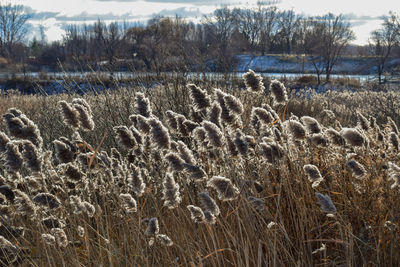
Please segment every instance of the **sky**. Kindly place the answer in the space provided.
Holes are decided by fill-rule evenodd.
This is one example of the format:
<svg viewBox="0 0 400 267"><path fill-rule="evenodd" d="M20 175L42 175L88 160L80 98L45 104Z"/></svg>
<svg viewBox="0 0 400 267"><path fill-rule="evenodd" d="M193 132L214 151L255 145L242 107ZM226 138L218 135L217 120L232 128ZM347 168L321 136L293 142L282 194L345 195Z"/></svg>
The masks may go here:
<svg viewBox="0 0 400 267"><path fill-rule="evenodd" d="M93 23L99 18L104 21L109 22L115 21L140 22L144 23L155 15L171 16L177 15L199 22L204 15L209 14L222 5L228 5L234 7L248 7L256 5L257 0L196 0L192 1L178 0L10 0L14 4L22 4L33 17L29 20L31 37L38 34L39 25L43 25L48 41L61 40L66 25L73 24ZM325 14L329 12L336 14L345 14L349 19L357 39L352 43L361 45L366 44L371 31L379 28L382 21L381 17L392 11L400 13L400 0L381 0L377 1L365 0L282 0L276 4L281 10L291 9L300 14L313 16Z"/></svg>

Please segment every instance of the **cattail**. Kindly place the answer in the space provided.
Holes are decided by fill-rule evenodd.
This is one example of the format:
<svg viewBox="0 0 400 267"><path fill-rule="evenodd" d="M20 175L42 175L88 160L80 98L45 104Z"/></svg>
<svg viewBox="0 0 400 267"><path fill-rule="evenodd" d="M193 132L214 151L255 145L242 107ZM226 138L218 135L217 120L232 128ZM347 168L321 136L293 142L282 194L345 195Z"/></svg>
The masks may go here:
<svg viewBox="0 0 400 267"><path fill-rule="evenodd" d="M262 151L262 155L267 159L268 163L273 164L274 164L283 158L283 156L285 153L283 148L277 143L273 141L272 142L264 143L265 142L260 143L261 151Z"/></svg>
<svg viewBox="0 0 400 267"><path fill-rule="evenodd" d="M191 216L191 219L196 223L202 223L205 219L205 217L202 209L199 207L192 205L188 205L187 207L190 212Z"/></svg>
<svg viewBox="0 0 400 267"><path fill-rule="evenodd" d="M132 115L129 117L131 121L136 121L135 125L134 125L138 130L147 135L148 134L150 133L151 127L149 123L147 118L141 115Z"/></svg>
<svg viewBox="0 0 400 267"><path fill-rule="evenodd" d="M312 188L314 188L318 187L320 183L324 180L320 173L319 169L314 165L310 164L308 164L303 166L303 169L306 173L310 182L312 182Z"/></svg>
<svg viewBox="0 0 400 267"><path fill-rule="evenodd" d="M221 89L216 89L214 90L216 97L217 101L219 104L221 108L221 117L222 121L229 125L231 125L235 123L238 118L239 117L231 113L225 102L225 99L224 99L227 94L220 90Z"/></svg>
<svg viewBox="0 0 400 267"><path fill-rule="evenodd" d="M165 155L165 159L168 163L171 170L177 172L182 171L183 169L183 165L181 165L185 162L175 153L171 152Z"/></svg>
<svg viewBox="0 0 400 267"><path fill-rule="evenodd" d="M75 108L65 101L59 101L58 103L60 106L64 121L64 122L66 125L71 127L77 129L80 127L79 113Z"/></svg>
<svg viewBox="0 0 400 267"><path fill-rule="evenodd" d="M127 193L128 194L120 194L119 197L121 200L123 209L128 213L132 213L137 211L137 203L135 199L133 198L131 194Z"/></svg>
<svg viewBox="0 0 400 267"><path fill-rule="evenodd" d="M56 228L62 228L63 224L60 221L60 220L54 217L50 216L51 217L44 218L41 222L45 227L49 229Z"/></svg>
<svg viewBox="0 0 400 267"><path fill-rule="evenodd" d="M399 167L395 164L391 162L388 162L388 167L389 181L393 181L394 182L391 186L392 189L400 186L400 167Z"/></svg>
<svg viewBox="0 0 400 267"><path fill-rule="evenodd" d="M387 117L388 123L388 124L393 132L398 135L399 135L399 131L397 126L396 124L391 117Z"/></svg>
<svg viewBox="0 0 400 267"><path fill-rule="evenodd" d="M204 170L200 167L195 165L184 163L182 164L186 172L190 174L188 179L199 180L207 177L207 175Z"/></svg>
<svg viewBox="0 0 400 267"><path fill-rule="evenodd" d="M31 200L36 203L44 206L48 206L50 209L54 209L59 207L61 203L56 196L53 195L48 193L39 193Z"/></svg>
<svg viewBox="0 0 400 267"><path fill-rule="evenodd" d="M214 188L217 191L219 200L228 201L236 199L238 197L239 191L232 183L230 179L220 176L214 176L207 182L207 186Z"/></svg>
<svg viewBox="0 0 400 267"><path fill-rule="evenodd" d="M28 195L27 195L23 192L19 190L14 190L16 196L15 201L15 202L17 209L17 214L23 215L27 215L33 217L34 217L36 213L36 207L34 203L31 200Z"/></svg>
<svg viewBox="0 0 400 267"><path fill-rule="evenodd" d="M249 145L244 135L241 130L237 129L236 131L236 135L234 141L234 143L238 151L241 155L241 156L246 157L248 152L249 146Z"/></svg>
<svg viewBox="0 0 400 267"><path fill-rule="evenodd" d="M222 110L218 102L213 102L212 106L209 112L208 117L209 121L213 123L219 127L221 129L222 129L221 116Z"/></svg>
<svg viewBox="0 0 400 267"><path fill-rule="evenodd" d="M9 186L5 185L1 185L0 188L0 194L4 195L8 201L12 202L15 198L15 195L13 191Z"/></svg>
<svg viewBox="0 0 400 267"><path fill-rule="evenodd" d="M207 211L204 211L205 222L208 224L212 225L216 223L216 218L215 214L211 213L209 210L205 210Z"/></svg>
<svg viewBox="0 0 400 267"><path fill-rule="evenodd" d="M359 112L357 112L358 124L362 130L367 131L369 130L369 123L366 117L365 117Z"/></svg>
<svg viewBox="0 0 400 267"><path fill-rule="evenodd" d="M317 133L319 134L312 134L309 139L312 144L316 146L320 146L324 147L327 146L328 143L325 137L322 133Z"/></svg>
<svg viewBox="0 0 400 267"><path fill-rule="evenodd" d="M261 75L255 73L253 70L249 69L249 71L242 76L244 80L247 90L250 90L248 91L256 93L260 93L264 92L265 88L263 84Z"/></svg>
<svg viewBox="0 0 400 267"><path fill-rule="evenodd" d="M163 234L158 234L157 233L156 238L161 244L161 245L166 246L168 247L173 245L174 244L173 242L167 235Z"/></svg>
<svg viewBox="0 0 400 267"><path fill-rule="evenodd" d="M345 140L341 135L341 134L334 129L332 128L330 128L325 131L329 139L332 143L333 144L337 146L343 146L345 144Z"/></svg>
<svg viewBox="0 0 400 267"><path fill-rule="evenodd" d="M192 101L193 105L196 110L200 110L205 109L211 106L211 104L210 97L208 96L206 91L201 89L195 85L193 84L188 84L187 87L189 90L189 95Z"/></svg>
<svg viewBox="0 0 400 267"><path fill-rule="evenodd" d="M285 122L286 126L289 131L290 134L296 139L304 139L306 135L305 134L305 130L302 124L297 121L293 120L289 120Z"/></svg>
<svg viewBox="0 0 400 267"><path fill-rule="evenodd" d="M195 165L196 163L196 161L191 150L186 146L186 144L181 141L178 141L178 150L180 158L186 163L188 164Z"/></svg>
<svg viewBox="0 0 400 267"><path fill-rule="evenodd" d="M9 138L4 132L0 131L0 153L2 153L6 152L6 148L7 142L8 144L11 140Z"/></svg>
<svg viewBox="0 0 400 267"><path fill-rule="evenodd" d="M90 105L87 102L87 101L82 98L75 98L72 100L72 104L74 105L77 104L82 106L86 108L91 115L92 112Z"/></svg>
<svg viewBox="0 0 400 267"><path fill-rule="evenodd" d="M199 193L200 200L203 208L203 209L208 211L217 216L220 214L220 210L214 199L210 197L208 191L206 191Z"/></svg>
<svg viewBox="0 0 400 267"><path fill-rule="evenodd" d="M316 134L321 133L321 129L319 124L317 120L311 117L307 116L304 116L300 119L306 127L307 131L312 134Z"/></svg>
<svg viewBox="0 0 400 267"><path fill-rule="evenodd" d="M75 196L71 196L69 197L70 203L74 209L73 213L76 214L86 213L86 207L85 205L80 198L81 197Z"/></svg>
<svg viewBox="0 0 400 267"><path fill-rule="evenodd" d="M44 242L48 245L55 246L56 244L56 239L53 235L49 234L41 234L41 237Z"/></svg>
<svg viewBox="0 0 400 267"><path fill-rule="evenodd" d="M249 196L248 199L255 207L256 209L260 211L264 210L264 201L262 199L254 197L255 196Z"/></svg>
<svg viewBox="0 0 400 267"><path fill-rule="evenodd" d="M140 92L137 92L135 95L135 102L134 106L136 110L136 113L142 116L147 118L151 117L152 113L150 102L148 98L146 98L144 94Z"/></svg>
<svg viewBox="0 0 400 267"><path fill-rule="evenodd" d="M193 121L187 119L183 121L182 126L185 127L186 130L188 134L192 134L195 129L199 126L199 124Z"/></svg>
<svg viewBox="0 0 400 267"><path fill-rule="evenodd" d="M230 135L227 135L226 137L227 149L231 157L236 157L240 154L239 153L234 141L232 139Z"/></svg>
<svg viewBox="0 0 400 267"><path fill-rule="evenodd" d="M61 163L66 163L71 162L73 161L75 157L75 153L72 151L70 146L64 142L63 142L59 140L52 141L53 142L55 146L56 156L57 160Z"/></svg>
<svg viewBox="0 0 400 267"><path fill-rule="evenodd" d="M269 112L263 108L255 107L253 107L252 110L251 115L252 117L255 116L263 123L266 124L271 124L274 120L274 119L270 112Z"/></svg>
<svg viewBox="0 0 400 267"><path fill-rule="evenodd" d="M94 130L95 125L93 120L91 112L84 106L80 104L75 103L73 106L78 113L79 114L80 126L81 126L83 130L90 131Z"/></svg>
<svg viewBox="0 0 400 267"><path fill-rule="evenodd" d="M173 174L169 173L168 172L165 176L163 184L163 194L164 206L166 206L170 209L176 208L179 204L181 201L181 199L179 191L179 186L175 181Z"/></svg>
<svg viewBox="0 0 400 267"><path fill-rule="evenodd" d="M120 144L124 147L128 149L130 149L136 147L137 145L136 139L134 137L131 131L125 126L115 126L113 129L116 134Z"/></svg>
<svg viewBox="0 0 400 267"><path fill-rule="evenodd" d="M229 110L231 114L232 113L236 115L239 115L243 113L244 111L243 105L242 104L239 99L238 99L232 95L228 94L227 93L224 97L224 101L226 105L226 106Z"/></svg>
<svg viewBox="0 0 400 267"><path fill-rule="evenodd" d="M67 247L69 242L68 241L67 237L63 229L58 228L54 228L49 232L55 237L56 243L58 246L63 248Z"/></svg>
<svg viewBox="0 0 400 267"><path fill-rule="evenodd" d="M167 129L162 124L158 119L154 118L153 118L149 120L149 124L151 125L151 132L152 142L156 145L161 149L169 149L170 147L170 137Z"/></svg>
<svg viewBox="0 0 400 267"><path fill-rule="evenodd" d="M128 185L132 188L137 197L140 197L145 191L146 185L143 181L142 174L140 168L135 166L132 163L130 166L130 171L127 178Z"/></svg>
<svg viewBox="0 0 400 267"><path fill-rule="evenodd" d="M18 145L14 142L10 142L6 145L6 149L5 160L6 160L5 164L7 172L14 173L18 172L21 169L23 161L23 158L19 150Z"/></svg>
<svg viewBox="0 0 400 267"><path fill-rule="evenodd" d="M145 235L148 236L153 236L158 234L159 232L159 226L157 218L153 217L148 221L147 228L145 232Z"/></svg>
<svg viewBox="0 0 400 267"><path fill-rule="evenodd" d="M83 201L82 203L85 207L86 212L89 217L93 217L95 213L96 210L94 206L90 203L86 201Z"/></svg>
<svg viewBox="0 0 400 267"><path fill-rule="evenodd" d="M81 181L84 176L84 175L79 169L77 166L71 163L69 163L65 165L65 171L64 173L65 175L70 181L77 182Z"/></svg>
<svg viewBox="0 0 400 267"><path fill-rule="evenodd" d="M202 124L203 127L206 132L208 140L213 147L222 147L224 141L224 137L222 132L221 131L214 123L207 121L203 121Z"/></svg>
<svg viewBox="0 0 400 267"><path fill-rule="evenodd" d="M6 123L7 129L10 136L21 139L25 139L31 141L39 149L41 148L43 141L40 135L40 132L36 124L18 110L13 109L9 109L8 112L3 117Z"/></svg>
<svg viewBox="0 0 400 267"><path fill-rule="evenodd" d="M357 130L353 128L343 128L340 133L344 138L347 141L345 142L351 146L361 146L366 142L365 139L361 133Z"/></svg>
<svg viewBox="0 0 400 267"><path fill-rule="evenodd" d="M399 139L398 135L394 132L391 132L389 135L389 140L392 147L394 149L397 151L399 151Z"/></svg>
<svg viewBox="0 0 400 267"><path fill-rule="evenodd" d="M165 112L167 119L167 123L170 128L176 131L178 131L178 124L176 116L176 113L170 110L169 110Z"/></svg>
<svg viewBox="0 0 400 267"><path fill-rule="evenodd" d="M276 80L272 80L270 86L270 91L271 91L273 96L276 103L281 104L287 102L287 94L285 86L280 81Z"/></svg>
<svg viewBox="0 0 400 267"><path fill-rule="evenodd" d="M331 199L329 195L325 194L322 194L318 192L315 193L319 204L323 212L330 213L334 213L336 212L336 208Z"/></svg>
<svg viewBox="0 0 400 267"><path fill-rule="evenodd" d="M365 177L366 171L364 167L360 163L353 159L346 162L346 166L350 169L355 176L356 178L361 179Z"/></svg>
<svg viewBox="0 0 400 267"><path fill-rule="evenodd" d="M202 127L197 127L193 132L193 136L195 140L201 144L202 143L206 140L207 136L207 134L206 130Z"/></svg>
<svg viewBox="0 0 400 267"><path fill-rule="evenodd" d="M279 116L273 108L269 105L264 103L263 105L262 103L262 108L266 110L273 116L274 120L278 121L279 123L280 118Z"/></svg>
<svg viewBox="0 0 400 267"><path fill-rule="evenodd" d="M33 172L41 172L42 166L41 158L37 149L30 141L25 141L23 144L23 155L26 166L29 169Z"/></svg>

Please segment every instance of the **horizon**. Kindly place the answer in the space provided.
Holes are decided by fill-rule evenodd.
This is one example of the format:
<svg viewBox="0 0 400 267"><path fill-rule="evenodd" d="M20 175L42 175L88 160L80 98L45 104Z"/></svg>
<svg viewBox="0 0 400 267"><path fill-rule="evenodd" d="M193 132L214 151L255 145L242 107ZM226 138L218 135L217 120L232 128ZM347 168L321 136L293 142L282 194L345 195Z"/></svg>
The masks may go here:
<svg viewBox="0 0 400 267"><path fill-rule="evenodd" d="M71 24L90 24L100 19L106 22L112 22L145 23L154 16L173 16L177 15L198 23L202 18L221 6L238 7L247 7L256 6L257 0L240 1L224 0L215 1L203 0L185 2L181 0L170 0L166 1L158 0L149 1L123 0L85 0L53 1L49 2L45 0L20 0L15 3L20 4L33 16L28 22L30 26L30 34L28 38L38 37L40 24L44 27L46 37L49 42L61 40L65 33L64 28ZM316 16L328 13L343 14L348 19L355 34L356 38L351 44L358 45L366 45L371 32L379 28L382 22L382 16L388 15L390 11L400 11L400 2L394 4L388 0L383 0L379 2L350 1L338 0L334 2L323 2L316 0L306 0L301 2L294 0L282 0L275 4L280 10L293 10L298 14L306 16Z"/></svg>

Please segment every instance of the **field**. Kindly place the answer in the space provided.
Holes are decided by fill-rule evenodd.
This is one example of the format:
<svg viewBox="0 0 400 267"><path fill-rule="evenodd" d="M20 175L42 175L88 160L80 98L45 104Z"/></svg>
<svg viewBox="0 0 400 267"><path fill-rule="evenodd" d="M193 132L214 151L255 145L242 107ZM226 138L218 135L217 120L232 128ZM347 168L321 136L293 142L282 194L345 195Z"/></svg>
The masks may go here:
<svg viewBox="0 0 400 267"><path fill-rule="evenodd" d="M250 72L243 78L247 90L239 89L238 82L226 83L196 80L194 85L183 80L169 81L147 90L138 86L82 96L65 94L52 96L26 95L10 92L2 94L0 100L0 113L4 114L0 129L1 174L0 179L0 261L2 265L45 266L400 266L400 205L400 167L399 147L400 91L391 90L375 92L369 90L339 91L318 94L312 90L293 90L278 81L264 83L257 74Z"/></svg>

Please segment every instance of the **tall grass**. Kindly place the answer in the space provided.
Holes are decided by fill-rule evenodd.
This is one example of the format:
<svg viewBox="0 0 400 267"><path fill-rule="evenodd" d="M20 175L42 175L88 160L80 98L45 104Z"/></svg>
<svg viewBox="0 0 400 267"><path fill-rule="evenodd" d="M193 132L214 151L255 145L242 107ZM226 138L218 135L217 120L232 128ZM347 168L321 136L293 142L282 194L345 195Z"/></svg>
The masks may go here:
<svg viewBox="0 0 400 267"><path fill-rule="evenodd" d="M400 264L399 247L399 189L400 179L398 134L400 92L332 92L318 94L311 90L294 92L277 82L272 82L273 90L245 90L234 85L215 89L215 84L205 82L187 86L185 81L161 84L151 89L132 87L79 97L74 95L32 96L10 94L1 96L0 112L4 114L0 142L1 159L0 196L0 260L3 265L17 264L39 266L306 266L329 265L360 266L364 265L393 266ZM259 81L254 81L245 84L261 87Z"/></svg>

